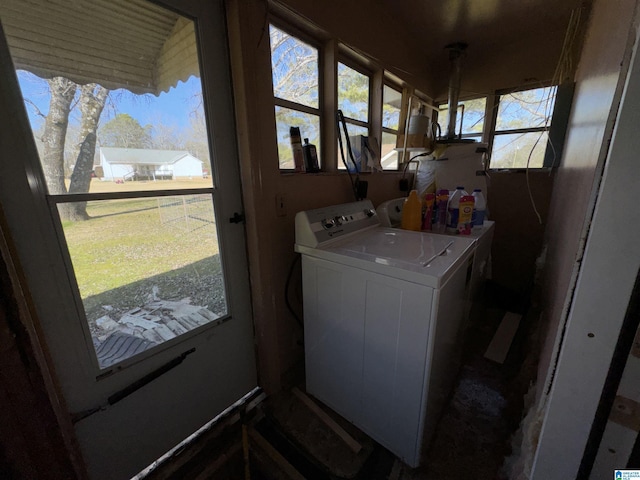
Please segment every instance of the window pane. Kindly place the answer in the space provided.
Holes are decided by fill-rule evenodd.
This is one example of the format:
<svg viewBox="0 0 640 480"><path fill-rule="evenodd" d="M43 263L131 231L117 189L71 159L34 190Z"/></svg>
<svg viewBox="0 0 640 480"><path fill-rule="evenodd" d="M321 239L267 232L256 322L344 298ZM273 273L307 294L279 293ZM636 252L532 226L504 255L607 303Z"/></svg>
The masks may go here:
<svg viewBox="0 0 640 480"><path fill-rule="evenodd" d="M511 93L500 97L496 126L496 130L506 130L524 128L531 128L548 126L551 120L551 115L553 111L556 90L555 87L548 87Z"/></svg>
<svg viewBox="0 0 640 480"><path fill-rule="evenodd" d="M346 117L365 122L368 122L369 114L369 77L341 63L338 63L338 104L344 115Z"/></svg>
<svg viewBox="0 0 640 480"><path fill-rule="evenodd" d="M397 142L397 135L385 132L382 133L381 158L381 163L384 170L397 170L398 166L398 154L395 150Z"/></svg>
<svg viewBox="0 0 640 480"><path fill-rule="evenodd" d="M218 250L216 223L211 194L196 195L119 200L91 201L85 205L91 219L77 222L63 221L63 228L89 327L101 369L226 315L227 307L223 276ZM81 202L57 204L62 218L67 218L63 210L77 208ZM130 348L119 350L114 347L119 342L130 343Z"/></svg>
<svg viewBox="0 0 640 480"><path fill-rule="evenodd" d="M459 101L458 113L456 119L456 127L455 131L456 136L460 130L460 123L463 122L462 131L462 135L476 133L481 134L484 128L484 124L486 101L486 97L481 98ZM439 123L445 135L448 122L448 105L444 104L439 106ZM464 105L464 115L460 106L460 105Z"/></svg>
<svg viewBox="0 0 640 480"><path fill-rule="evenodd" d="M50 194L134 191L138 190L212 187L210 156L199 73L157 95L147 94L138 95L123 89L108 90L97 83L81 86L61 76L46 80L26 71L18 71L18 77ZM55 123L54 118L63 120Z"/></svg>
<svg viewBox="0 0 640 480"><path fill-rule="evenodd" d="M317 150L319 162L321 157L320 146L320 121L319 116L306 113L278 106L276 106L275 110L277 134L279 165L279 169L293 169L294 165L290 139L290 127L294 126L299 127L303 144L305 138L308 138L310 143L315 145Z"/></svg>
<svg viewBox="0 0 640 480"><path fill-rule="evenodd" d="M463 134L483 133L486 102L486 98L482 98L467 100L460 102L465 106L464 113L464 118L459 120L463 120Z"/></svg>
<svg viewBox="0 0 640 480"><path fill-rule="evenodd" d="M318 90L318 50L312 47L274 26L270 26L270 36L273 86L274 96L314 108L318 108L319 103Z"/></svg>
<svg viewBox="0 0 640 480"><path fill-rule="evenodd" d="M352 124L347 122L347 130L352 147L353 149L356 139L356 135L361 135L368 136L369 132L368 128L357 125ZM353 169L353 164L350 158L347 145L342 127L340 126L341 137L345 159L350 169ZM346 170L344 165L340 151L339 144L337 148L338 160L338 169Z"/></svg>
<svg viewBox="0 0 640 480"><path fill-rule="evenodd" d="M527 133L495 135L494 140L490 163L490 167L495 169L512 168L526 168L530 154L529 168L542 168L548 139L547 132L533 132Z"/></svg>
<svg viewBox="0 0 640 480"><path fill-rule="evenodd" d="M401 108L402 97L402 93L384 84L383 93L383 109L382 126L389 129L398 130L399 126L399 120Z"/></svg>

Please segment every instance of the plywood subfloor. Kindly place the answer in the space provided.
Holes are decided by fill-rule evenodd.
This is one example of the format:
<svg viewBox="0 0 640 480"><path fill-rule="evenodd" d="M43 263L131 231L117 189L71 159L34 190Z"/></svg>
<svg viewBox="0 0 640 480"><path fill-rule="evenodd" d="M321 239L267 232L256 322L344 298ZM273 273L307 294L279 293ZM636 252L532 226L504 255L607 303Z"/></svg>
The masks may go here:
<svg viewBox="0 0 640 480"><path fill-rule="evenodd" d="M351 424L340 417L311 397L307 397L353 439L362 447L358 452L345 440L345 436L337 432L325 418L315 412L297 395L292 392L283 392L269 399L267 410L277 425L292 442L303 451L307 453L310 460L321 469L340 478L351 479L356 478L374 449L374 442L367 436Z"/></svg>

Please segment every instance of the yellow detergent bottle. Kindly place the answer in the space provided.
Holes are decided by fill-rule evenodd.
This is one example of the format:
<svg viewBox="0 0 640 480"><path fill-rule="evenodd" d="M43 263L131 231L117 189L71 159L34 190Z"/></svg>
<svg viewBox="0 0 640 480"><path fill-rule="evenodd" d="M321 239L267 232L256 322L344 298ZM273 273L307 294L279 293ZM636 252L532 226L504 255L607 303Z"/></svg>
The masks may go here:
<svg viewBox="0 0 640 480"><path fill-rule="evenodd" d="M422 224L422 203L418 196L417 190L412 190L409 195L409 196L405 201L403 206L401 222L401 228L420 232Z"/></svg>

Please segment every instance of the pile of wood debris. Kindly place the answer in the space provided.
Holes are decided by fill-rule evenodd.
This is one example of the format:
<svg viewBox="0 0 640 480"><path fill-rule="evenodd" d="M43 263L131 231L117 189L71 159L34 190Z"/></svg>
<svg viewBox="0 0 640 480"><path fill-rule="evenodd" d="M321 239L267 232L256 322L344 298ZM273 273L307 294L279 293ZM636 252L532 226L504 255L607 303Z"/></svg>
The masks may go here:
<svg viewBox="0 0 640 480"><path fill-rule="evenodd" d="M219 319L218 315L204 307L190 304L188 298L178 301L161 300L154 298L143 306L128 311L117 320L112 319L110 315L104 315L95 321L98 333L93 335L94 344L101 368L107 367L147 349L183 334L194 329Z"/></svg>

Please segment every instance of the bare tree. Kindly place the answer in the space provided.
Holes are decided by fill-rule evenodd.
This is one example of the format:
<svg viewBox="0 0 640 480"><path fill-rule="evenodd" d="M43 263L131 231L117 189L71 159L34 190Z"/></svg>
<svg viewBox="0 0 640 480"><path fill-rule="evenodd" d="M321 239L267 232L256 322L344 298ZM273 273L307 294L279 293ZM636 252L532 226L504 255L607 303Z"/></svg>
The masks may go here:
<svg viewBox="0 0 640 480"><path fill-rule="evenodd" d="M96 147L96 133L99 121L109 90L97 84L86 84L81 87L81 93L79 103L80 111L82 116L81 120L80 135L81 144L70 180L69 193L85 193L89 191ZM62 214L63 218L76 221L89 219L86 210L86 202L74 202L65 205Z"/></svg>
<svg viewBox="0 0 640 480"><path fill-rule="evenodd" d="M193 155L204 163L204 167L211 173L210 157L206 123L203 110L192 112L190 118L190 122L185 141L185 148Z"/></svg>
<svg viewBox="0 0 640 480"><path fill-rule="evenodd" d="M66 194L66 186L64 180L64 154L65 138L69 121L69 115L77 87L75 83L63 77L55 77L47 81L51 93L49 111L45 118L44 132L42 137L43 149L42 165L50 194Z"/></svg>
<svg viewBox="0 0 640 480"><path fill-rule="evenodd" d="M150 121L152 126L151 131L151 144L152 148L164 150L185 150L184 142L184 135L180 128L175 124L165 123L166 119L156 114L156 117Z"/></svg>

